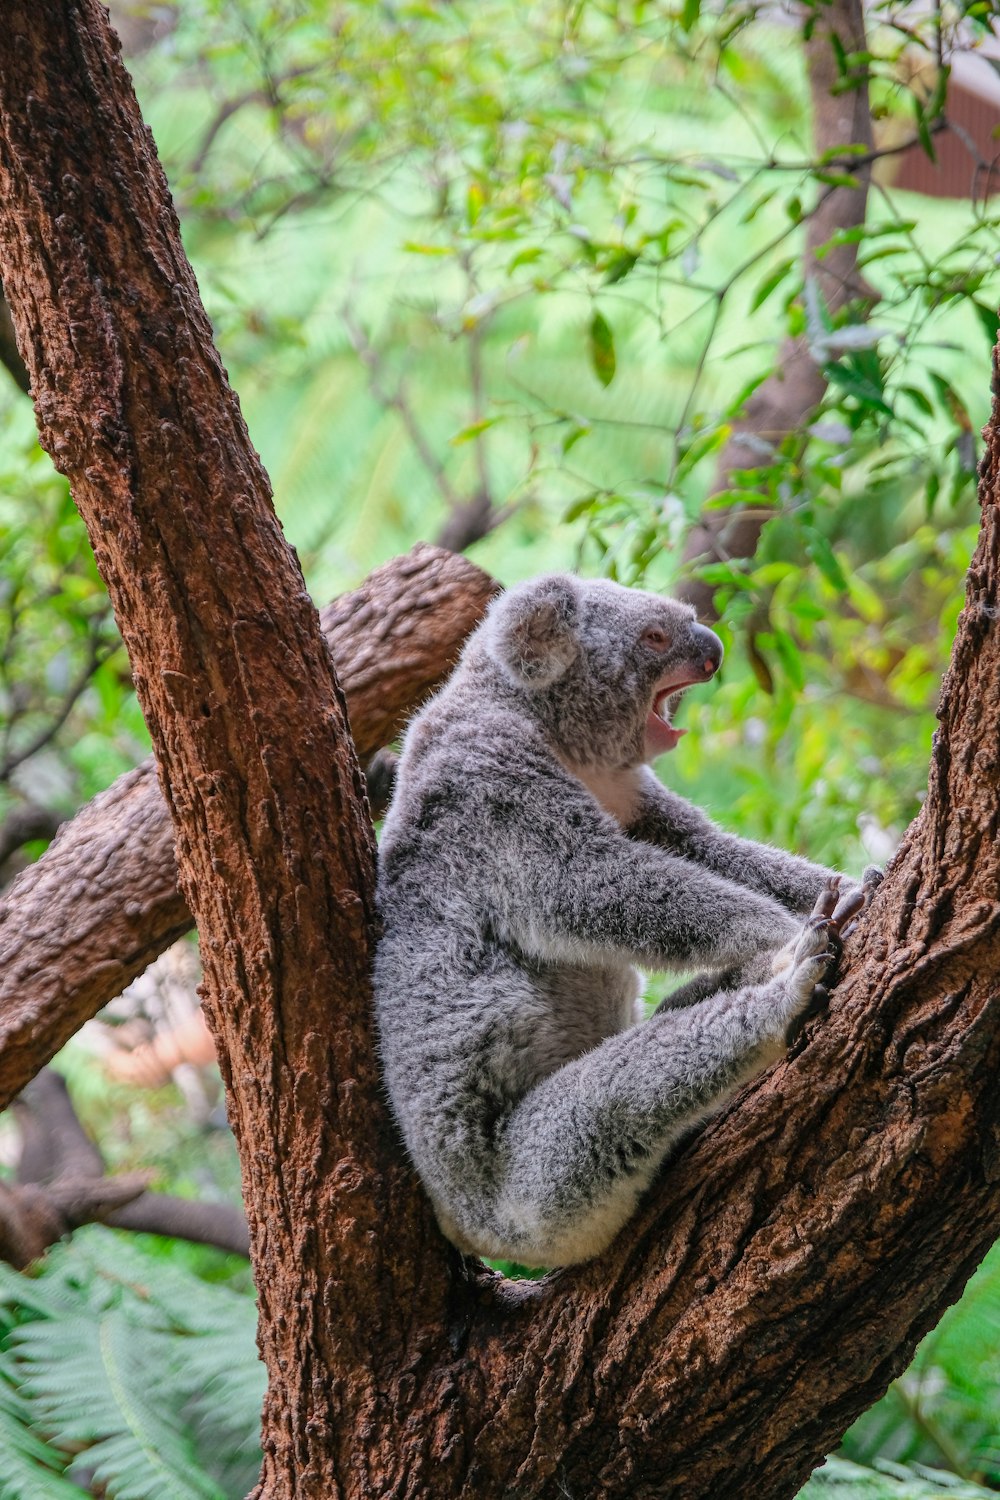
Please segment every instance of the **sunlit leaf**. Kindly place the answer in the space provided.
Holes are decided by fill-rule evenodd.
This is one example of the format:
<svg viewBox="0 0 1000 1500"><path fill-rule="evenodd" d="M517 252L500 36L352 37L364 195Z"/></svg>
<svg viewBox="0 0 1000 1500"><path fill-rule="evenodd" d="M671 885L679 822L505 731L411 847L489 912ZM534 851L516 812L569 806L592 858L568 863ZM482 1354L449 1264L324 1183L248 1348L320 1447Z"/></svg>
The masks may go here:
<svg viewBox="0 0 1000 1500"><path fill-rule="evenodd" d="M601 384L606 388L614 378L616 371L616 355L613 334L610 326L602 314L595 309L589 327L589 347L592 368Z"/></svg>

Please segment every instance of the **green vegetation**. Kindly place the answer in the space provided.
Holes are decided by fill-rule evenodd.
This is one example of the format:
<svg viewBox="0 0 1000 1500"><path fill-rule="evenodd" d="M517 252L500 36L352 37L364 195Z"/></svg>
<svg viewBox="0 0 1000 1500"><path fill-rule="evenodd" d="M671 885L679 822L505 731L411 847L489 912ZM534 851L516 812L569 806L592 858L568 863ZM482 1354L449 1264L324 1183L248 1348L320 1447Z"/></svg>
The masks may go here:
<svg viewBox="0 0 1000 1500"><path fill-rule="evenodd" d="M184 230L227 366L275 488L277 507L319 603L416 539L435 539L471 501L481 522L468 553L505 582L563 566L669 589L681 576L691 522L748 503L770 515L753 555L717 558L697 571L713 587L729 654L719 685L686 705L687 736L660 771L726 825L853 871L885 859L922 799L935 704L975 536L975 435L987 416L1000 249L995 201L926 200L897 190L880 162L863 223L843 226L817 258L854 243L866 286L834 308L802 253L816 204L862 180L859 152L815 149L804 36L743 1L417 0L373 5L361 0L178 0L137 13L130 66L174 188ZM262 1386L246 1286L205 1286L233 1267L189 1246L128 1241L96 1229L51 1252L32 1280L0 1267L0 1499L105 1493L109 1498L243 1495L256 1469L253 1435ZM68 492L36 447L26 398L0 378L0 878L44 848L44 831L9 847L2 834L27 809L47 831L143 755L147 742L108 606ZM1000 1276L993 1256L900 1379L802 1493L810 1500L982 1495L1000 1490ZM945 12L879 2L868 11L868 45L838 59L837 91L869 89L878 149L910 136L931 155L948 114L947 57L975 46L991 23L991 4L962 2ZM231 1147L180 1126L178 1096L112 1088L72 1052L66 1061L78 1107L116 1166L155 1165L161 1187L236 1191ZM820 410L756 448L753 468L718 467L734 427L789 339L800 339L827 384Z"/></svg>

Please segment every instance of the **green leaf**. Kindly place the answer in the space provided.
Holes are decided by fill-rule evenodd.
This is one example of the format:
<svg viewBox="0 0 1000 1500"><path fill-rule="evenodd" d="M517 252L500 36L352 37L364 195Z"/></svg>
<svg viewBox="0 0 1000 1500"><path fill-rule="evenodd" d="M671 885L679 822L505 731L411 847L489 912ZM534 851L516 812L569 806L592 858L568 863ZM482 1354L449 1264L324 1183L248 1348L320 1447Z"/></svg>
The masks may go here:
<svg viewBox="0 0 1000 1500"><path fill-rule="evenodd" d="M816 180L831 187L860 188L862 184L856 175L843 171L831 171L823 169L814 169L811 174Z"/></svg>
<svg viewBox="0 0 1000 1500"><path fill-rule="evenodd" d="M776 191L773 187L758 196L740 219L740 224L746 224L752 222L760 210L773 200Z"/></svg>
<svg viewBox="0 0 1000 1500"><path fill-rule="evenodd" d="M824 365L824 372L828 380L838 385L860 402L864 406L877 411L890 418L895 414L883 398L882 390L871 380L862 375L853 364L834 362Z"/></svg>
<svg viewBox="0 0 1000 1500"><path fill-rule="evenodd" d="M818 157L818 164L824 166L835 160L840 160L845 157L866 155L869 149L866 145L860 142L845 142L827 149Z"/></svg>
<svg viewBox="0 0 1000 1500"><path fill-rule="evenodd" d="M475 225L478 220L485 202L485 192L481 182L474 180L468 186L466 197L466 218L470 227Z"/></svg>
<svg viewBox="0 0 1000 1500"><path fill-rule="evenodd" d="M756 311L781 282L797 264L797 258L787 258L764 279L757 288L751 300L750 311Z"/></svg>
<svg viewBox="0 0 1000 1500"><path fill-rule="evenodd" d="M509 275L521 266L533 263L542 257L543 251L539 246L530 246L520 251L512 257L507 266L507 274Z"/></svg>
<svg viewBox="0 0 1000 1500"><path fill-rule="evenodd" d="M406 251L428 257L446 257L451 256L453 252L449 247L432 245L428 243L409 240L403 242L402 248Z"/></svg>
<svg viewBox="0 0 1000 1500"><path fill-rule="evenodd" d="M603 387L608 387L614 378L616 371L616 355L613 334L610 326L602 314L595 310L591 320L589 331L589 344L592 369Z"/></svg>
<svg viewBox="0 0 1000 1500"><path fill-rule="evenodd" d="M928 116L919 98L914 95L914 103L917 133L920 144L926 155L932 163L937 164L937 157L928 121Z"/></svg>
<svg viewBox="0 0 1000 1500"><path fill-rule="evenodd" d="M846 51L836 31L831 29L830 36L830 43L835 57L838 73L842 76L848 72L848 63Z"/></svg>
<svg viewBox="0 0 1000 1500"><path fill-rule="evenodd" d="M635 266L639 258L636 253L623 251L611 259L606 270L604 280L606 285L614 284L625 278Z"/></svg>
<svg viewBox="0 0 1000 1500"><path fill-rule="evenodd" d="M805 685L805 672L801 653L797 644L789 632L779 628L774 629L774 644L786 674L796 691L802 691Z"/></svg>
<svg viewBox="0 0 1000 1500"><path fill-rule="evenodd" d="M925 416L932 417L934 413L932 404L924 393L916 386L906 384L899 387L900 394L905 395L918 409Z"/></svg>
<svg viewBox="0 0 1000 1500"><path fill-rule="evenodd" d="M3 1478L18 1476L4 1422L3 1378L17 1380L26 1426L45 1433L56 1463L84 1465L107 1500L146 1500L157 1494L176 1500L225 1500L245 1493L259 1467L258 1422L265 1372L254 1354L254 1307L250 1298L204 1282L104 1230L87 1230L47 1256L40 1276L30 1281L0 1265L0 1308L8 1330L0 1357L0 1437L5 1449L0 1473L0 1500L68 1500L81 1492L56 1477L29 1483L8 1492ZM20 1441L25 1458L52 1462L47 1450Z"/></svg>
<svg viewBox="0 0 1000 1500"><path fill-rule="evenodd" d="M700 12L700 0L683 0L680 21L683 31L689 33L699 18Z"/></svg>
<svg viewBox="0 0 1000 1500"><path fill-rule="evenodd" d="M457 432L450 440L451 446L460 446L474 439L501 420L496 416L480 420L469 425Z"/></svg>
<svg viewBox="0 0 1000 1500"><path fill-rule="evenodd" d="M948 379L938 372L928 370L928 375L939 397L941 403L962 431L969 432L973 430L972 420L962 399Z"/></svg>
<svg viewBox="0 0 1000 1500"><path fill-rule="evenodd" d="M690 473L698 463L710 454L720 449L730 437L732 430L729 424L722 424L692 437L690 441L678 444L681 457L678 465L678 477L682 477Z"/></svg>
<svg viewBox="0 0 1000 1500"><path fill-rule="evenodd" d="M998 313L993 307L973 298L971 303L986 335L990 350L994 348L997 342L998 330Z"/></svg>
<svg viewBox="0 0 1000 1500"><path fill-rule="evenodd" d="M562 520L566 523L571 523L590 513L594 510L599 498L598 492L592 492L579 498L570 504L563 513Z"/></svg>
<svg viewBox="0 0 1000 1500"><path fill-rule="evenodd" d="M564 456L569 453L577 443L591 432L591 428L588 424L577 423L570 429L562 439L561 450Z"/></svg>
<svg viewBox="0 0 1000 1500"><path fill-rule="evenodd" d="M3 1463L0 1472L0 1500L85 1500L91 1492L80 1488L61 1475L68 1462L67 1457L60 1454L33 1431L30 1406L4 1380L0 1380L0 1443L3 1453Z"/></svg>
<svg viewBox="0 0 1000 1500"><path fill-rule="evenodd" d="M811 528L805 528L808 539L806 543L806 552L815 564L822 575L838 593L845 594L849 591L848 580L826 536Z"/></svg>

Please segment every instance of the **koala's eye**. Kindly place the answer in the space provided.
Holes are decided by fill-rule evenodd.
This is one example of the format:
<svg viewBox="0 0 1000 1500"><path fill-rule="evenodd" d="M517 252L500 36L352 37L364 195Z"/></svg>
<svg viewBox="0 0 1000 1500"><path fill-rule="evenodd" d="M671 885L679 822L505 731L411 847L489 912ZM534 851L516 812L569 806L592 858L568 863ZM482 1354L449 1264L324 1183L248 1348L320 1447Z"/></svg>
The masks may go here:
<svg viewBox="0 0 1000 1500"><path fill-rule="evenodd" d="M669 648L671 643L669 638L663 630L655 627L650 627L643 632L641 638L642 644L658 652L666 652Z"/></svg>

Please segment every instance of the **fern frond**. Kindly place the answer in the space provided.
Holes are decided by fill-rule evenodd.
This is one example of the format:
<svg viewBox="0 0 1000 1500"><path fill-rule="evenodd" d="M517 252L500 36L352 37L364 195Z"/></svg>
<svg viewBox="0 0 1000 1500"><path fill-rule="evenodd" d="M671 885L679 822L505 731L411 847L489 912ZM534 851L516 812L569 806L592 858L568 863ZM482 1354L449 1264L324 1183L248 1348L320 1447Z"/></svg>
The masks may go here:
<svg viewBox="0 0 1000 1500"><path fill-rule="evenodd" d="M953 1474L917 1466L911 1468L889 1463L879 1463L874 1469L839 1458L830 1458L799 1493L798 1500L990 1500L997 1492L962 1480Z"/></svg>
<svg viewBox="0 0 1000 1500"><path fill-rule="evenodd" d="M66 1460L31 1430L31 1413L27 1405L4 1379L0 1379L0 1450L3 1456L0 1465L0 1500L87 1500L87 1493L63 1476Z"/></svg>
<svg viewBox="0 0 1000 1500"><path fill-rule="evenodd" d="M85 1452L87 1466L114 1500L150 1500L151 1496L168 1494L178 1500L226 1500L221 1491L203 1472L177 1407L177 1394L163 1378L171 1368L171 1339L149 1330L137 1338L137 1329L119 1307L96 1315L88 1311L73 1318L45 1319L26 1323L9 1337L21 1374L21 1390L35 1420L64 1450Z"/></svg>
<svg viewBox="0 0 1000 1500"><path fill-rule="evenodd" d="M238 1500L250 1488L261 1461L257 1434L265 1381L254 1344L255 1310L251 1298L200 1279L104 1229L92 1228L52 1251L35 1277L24 1277L0 1265L0 1326L6 1330L0 1349L0 1375L19 1385L11 1395L16 1430L26 1434L29 1424L51 1439L36 1455L65 1470L71 1456L111 1500ZM59 1500L84 1494L67 1481ZM30 1490L23 1488L8 1500L28 1500ZM9 1499L0 1482L0 1500Z"/></svg>

